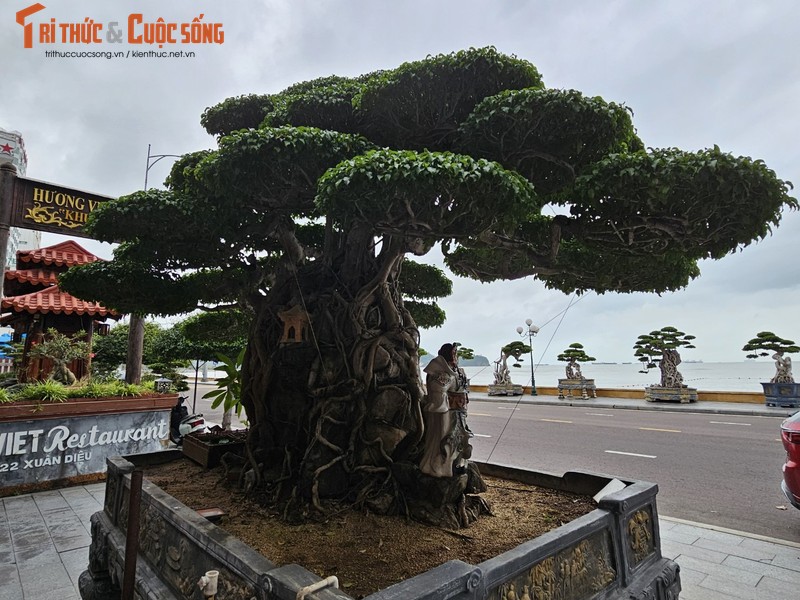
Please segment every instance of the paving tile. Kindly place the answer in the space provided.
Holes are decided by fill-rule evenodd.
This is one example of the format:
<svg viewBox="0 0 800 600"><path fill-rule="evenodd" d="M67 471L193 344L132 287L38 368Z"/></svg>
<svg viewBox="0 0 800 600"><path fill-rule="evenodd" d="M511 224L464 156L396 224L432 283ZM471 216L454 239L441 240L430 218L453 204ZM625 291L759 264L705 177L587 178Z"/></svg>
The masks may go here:
<svg viewBox="0 0 800 600"><path fill-rule="evenodd" d="M679 596L680 600L731 600L730 596L726 594L695 585L683 585Z"/></svg>
<svg viewBox="0 0 800 600"><path fill-rule="evenodd" d="M23 591L27 598L59 598L55 590L68 589L70 593L74 593L74 586L67 571L57 556L55 561L37 566L24 566L19 568L19 576Z"/></svg>
<svg viewBox="0 0 800 600"><path fill-rule="evenodd" d="M16 553L16 563L19 568L26 566L40 566L54 562L59 561L58 554L54 547L46 548L37 547L21 551Z"/></svg>
<svg viewBox="0 0 800 600"><path fill-rule="evenodd" d="M671 553L677 552L676 557L689 556L721 565L728 555L724 553L707 549L694 545L689 545L674 541L662 542L662 553L664 550L665 543Z"/></svg>
<svg viewBox="0 0 800 600"><path fill-rule="evenodd" d="M699 535L679 530L676 527L666 532L661 532L661 541L668 540L690 545L699 539Z"/></svg>
<svg viewBox="0 0 800 600"><path fill-rule="evenodd" d="M81 548L61 553L60 556L62 563L74 585L77 589L79 575L88 568L89 556L88 548Z"/></svg>
<svg viewBox="0 0 800 600"><path fill-rule="evenodd" d="M740 544L744 547L755 549L767 552L772 552L777 555L796 556L800 555L800 548L793 546L770 542L758 539L745 537Z"/></svg>
<svg viewBox="0 0 800 600"><path fill-rule="evenodd" d="M740 582L734 581L726 577L722 577L710 575L697 585L700 588L717 593L722 594L727 598L746 600L757 600L759 592L757 590L755 585L746 585Z"/></svg>
<svg viewBox="0 0 800 600"><path fill-rule="evenodd" d="M663 519L659 519L659 527L660 531L669 531L677 525L677 522Z"/></svg>
<svg viewBox="0 0 800 600"><path fill-rule="evenodd" d="M800 594L797 585L774 579L771 577L763 577L756 587L758 594L764 594L763 597L772 600L796 600Z"/></svg>
<svg viewBox="0 0 800 600"><path fill-rule="evenodd" d="M778 555L774 552L767 552L761 549L752 548L744 545L743 543L737 544L729 544L710 539L700 538L693 545L699 547L752 560L764 562L772 562Z"/></svg>
<svg viewBox="0 0 800 600"><path fill-rule="evenodd" d="M800 571L800 551L797 551L797 554L793 555L782 554L777 554L771 562L772 565L796 571Z"/></svg>
<svg viewBox="0 0 800 600"><path fill-rule="evenodd" d="M696 585L700 583L703 579L707 577L707 574L688 568L681 566L680 573L681 585Z"/></svg>
<svg viewBox="0 0 800 600"><path fill-rule="evenodd" d="M751 571L747 571L726 565L722 565L693 557L689 556L680 556L677 562L682 568L685 567L723 579L730 580L755 587L762 575Z"/></svg>
<svg viewBox="0 0 800 600"><path fill-rule="evenodd" d="M77 549L88 548L91 543L91 535L84 533L80 535L70 536L64 536L52 539L56 549L60 553Z"/></svg>
<svg viewBox="0 0 800 600"><path fill-rule="evenodd" d="M742 543L743 538L741 536L730 533L718 531L710 529L696 528L699 532L699 537L702 539L712 540L717 542L724 543L731 545L738 545Z"/></svg>
<svg viewBox="0 0 800 600"><path fill-rule="evenodd" d="M800 586L800 572L756 561L752 561L733 556L728 556L723 563L723 565L744 571L746 571L764 576L768 576L773 578Z"/></svg>
<svg viewBox="0 0 800 600"><path fill-rule="evenodd" d="M662 539L661 544L661 552L664 557L673 560L680 554L680 549L685 545L670 540L666 540Z"/></svg>
<svg viewBox="0 0 800 600"><path fill-rule="evenodd" d="M3 584L0 588L0 600L22 600L23 594L21 585L14 574L15 580L5 579Z"/></svg>

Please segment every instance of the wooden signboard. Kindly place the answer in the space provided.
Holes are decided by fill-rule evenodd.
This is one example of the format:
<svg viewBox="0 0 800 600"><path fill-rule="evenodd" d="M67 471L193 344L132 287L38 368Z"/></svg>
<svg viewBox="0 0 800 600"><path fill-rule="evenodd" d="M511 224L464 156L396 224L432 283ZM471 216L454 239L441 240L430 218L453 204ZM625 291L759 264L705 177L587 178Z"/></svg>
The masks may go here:
<svg viewBox="0 0 800 600"><path fill-rule="evenodd" d="M20 177L16 177L13 192L10 226L79 237L89 237L83 230L90 213L103 202L114 199L109 197L64 187L59 185Z"/></svg>

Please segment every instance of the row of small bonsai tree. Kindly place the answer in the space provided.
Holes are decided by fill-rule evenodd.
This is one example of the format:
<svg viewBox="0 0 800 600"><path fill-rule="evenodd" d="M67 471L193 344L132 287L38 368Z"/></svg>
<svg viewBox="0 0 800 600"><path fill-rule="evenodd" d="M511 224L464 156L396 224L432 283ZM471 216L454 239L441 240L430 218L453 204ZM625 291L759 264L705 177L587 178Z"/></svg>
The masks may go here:
<svg viewBox="0 0 800 600"><path fill-rule="evenodd" d="M642 364L641 372L646 373L658 366L661 373L660 387L682 387L683 378L677 369L680 359L679 348L696 348L692 343L696 336L687 334L670 325L639 336L633 347L635 356ZM791 359L787 355L800 352L800 348L794 341L782 338L771 332L765 331L759 333L744 345L742 350L748 353L746 358L754 358L770 356L776 361L776 372L770 383L794 383L791 367ZM579 363L596 361L594 357L587 355L581 343L574 343L558 355L557 360L567 362L566 379L582 379ZM499 372L503 377L508 378L508 370L505 362L510 356L518 360L531 351L530 346L515 340L501 349L501 357L496 363L496 380ZM514 367L521 366L515 362Z"/></svg>

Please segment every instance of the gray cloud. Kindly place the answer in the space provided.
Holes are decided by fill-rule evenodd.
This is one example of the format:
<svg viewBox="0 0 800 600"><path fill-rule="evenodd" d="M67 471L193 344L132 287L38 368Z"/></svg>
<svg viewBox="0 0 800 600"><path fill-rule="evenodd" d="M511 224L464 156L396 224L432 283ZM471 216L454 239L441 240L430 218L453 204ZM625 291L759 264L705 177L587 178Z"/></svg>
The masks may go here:
<svg viewBox="0 0 800 600"><path fill-rule="evenodd" d="M137 10L150 19L188 20L203 12L206 19L225 23L225 44L197 46L194 59L45 59L43 48L22 49L22 30L14 21L15 11L31 4L26 0L13 0L0 7L0 54L3 58L3 94L0 103L0 126L22 131L29 152L29 176L113 196L142 188L148 143L156 154L179 154L213 146L214 140L201 129L198 118L205 108L231 96L277 91L296 81L332 74L353 75L471 46L491 45L536 63L549 87L574 88L631 106L640 135L649 146L697 149L717 145L729 152L761 158L784 179L800 182L800 120L795 117L800 81L796 25L800 20L800 6L792 0L732 4L723 0L658 2L574 0L570 3L460 0L381 2L366 0L283 0L218 3L190 0L99 3L86 0L49 0L46 15L77 22L88 16L106 24ZM703 275L683 292L663 295L585 295L561 317L571 298L531 280L486 285L457 279L454 296L443 302L449 318L444 327L423 332L422 346L433 348L456 339L493 358L500 346L516 336L514 329L528 317L545 326L535 342L545 362L576 340L602 361L633 361L631 347L637 335L670 323L699 337L695 358L706 360L742 360L741 345L758 330L772 329L784 337L800 338L797 318L800 244L800 215L789 214L775 235L719 262L702 265ZM150 170L150 185L159 185L168 171L168 159Z"/></svg>

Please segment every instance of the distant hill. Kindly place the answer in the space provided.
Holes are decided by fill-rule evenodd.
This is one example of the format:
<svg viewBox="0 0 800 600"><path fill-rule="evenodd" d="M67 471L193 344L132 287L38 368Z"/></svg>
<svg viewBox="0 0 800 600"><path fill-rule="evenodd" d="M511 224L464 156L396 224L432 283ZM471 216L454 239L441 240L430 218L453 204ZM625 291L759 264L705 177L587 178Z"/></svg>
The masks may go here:
<svg viewBox="0 0 800 600"><path fill-rule="evenodd" d="M471 359L459 359L459 366L464 367L481 367L490 365L488 358L482 355L476 355ZM420 358L420 365L424 367L426 365L435 357L435 355L429 354Z"/></svg>

